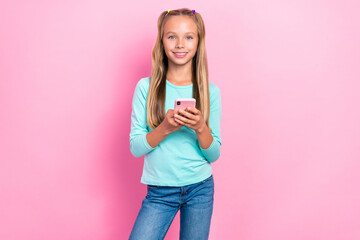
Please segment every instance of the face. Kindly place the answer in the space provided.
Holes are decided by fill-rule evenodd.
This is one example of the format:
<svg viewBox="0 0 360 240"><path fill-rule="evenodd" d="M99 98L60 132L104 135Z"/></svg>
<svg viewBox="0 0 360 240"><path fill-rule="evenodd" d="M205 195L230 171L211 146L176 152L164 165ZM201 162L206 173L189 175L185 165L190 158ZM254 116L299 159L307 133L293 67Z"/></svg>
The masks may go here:
<svg viewBox="0 0 360 240"><path fill-rule="evenodd" d="M188 16L171 16L167 21L164 26L164 30L163 41L164 49L169 61L169 64L180 65L191 64L192 59L196 53L198 41L198 34L196 25L192 18Z"/></svg>

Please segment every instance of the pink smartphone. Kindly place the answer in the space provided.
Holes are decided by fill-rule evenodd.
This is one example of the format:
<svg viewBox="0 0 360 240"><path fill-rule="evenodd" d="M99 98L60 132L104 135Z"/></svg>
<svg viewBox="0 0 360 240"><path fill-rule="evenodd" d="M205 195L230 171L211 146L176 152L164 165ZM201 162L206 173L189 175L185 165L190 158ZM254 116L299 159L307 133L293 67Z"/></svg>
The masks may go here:
<svg viewBox="0 0 360 240"><path fill-rule="evenodd" d="M175 103L174 110L178 108L194 107L195 109L196 103L196 99L194 98L177 98L176 100L175 98Z"/></svg>

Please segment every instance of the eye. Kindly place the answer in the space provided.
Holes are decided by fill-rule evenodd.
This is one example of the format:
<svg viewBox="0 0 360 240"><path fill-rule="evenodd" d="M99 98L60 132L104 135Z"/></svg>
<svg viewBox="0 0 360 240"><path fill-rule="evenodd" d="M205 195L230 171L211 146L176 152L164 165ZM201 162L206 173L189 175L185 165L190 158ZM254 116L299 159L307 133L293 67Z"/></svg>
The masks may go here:
<svg viewBox="0 0 360 240"><path fill-rule="evenodd" d="M171 37L175 37L173 36L169 36L168 39L170 39Z"/></svg>
<svg viewBox="0 0 360 240"><path fill-rule="evenodd" d="M193 39L193 37L189 36L190 39Z"/></svg>

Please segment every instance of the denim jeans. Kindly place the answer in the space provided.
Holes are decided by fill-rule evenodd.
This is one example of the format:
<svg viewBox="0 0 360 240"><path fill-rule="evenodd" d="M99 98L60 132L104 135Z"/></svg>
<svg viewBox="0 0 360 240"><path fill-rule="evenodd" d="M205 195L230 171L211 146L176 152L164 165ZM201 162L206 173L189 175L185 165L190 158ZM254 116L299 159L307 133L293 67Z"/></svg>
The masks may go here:
<svg viewBox="0 0 360 240"><path fill-rule="evenodd" d="M129 240L163 240L171 224L179 209L180 209L180 240L207 240L209 235L211 218L213 210L214 188L213 174L209 178L194 184L178 187L147 185L147 194L142 203L142 205L137 217L130 235Z"/></svg>

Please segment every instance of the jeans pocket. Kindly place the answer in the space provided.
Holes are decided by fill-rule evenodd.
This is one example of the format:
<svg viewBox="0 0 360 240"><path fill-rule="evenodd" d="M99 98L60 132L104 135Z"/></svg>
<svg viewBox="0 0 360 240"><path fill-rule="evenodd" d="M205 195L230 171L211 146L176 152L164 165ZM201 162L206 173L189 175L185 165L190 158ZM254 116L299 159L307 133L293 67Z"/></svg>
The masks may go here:
<svg viewBox="0 0 360 240"><path fill-rule="evenodd" d="M155 185L147 185L148 190L156 189L160 187L161 186Z"/></svg>

